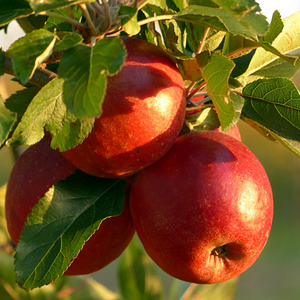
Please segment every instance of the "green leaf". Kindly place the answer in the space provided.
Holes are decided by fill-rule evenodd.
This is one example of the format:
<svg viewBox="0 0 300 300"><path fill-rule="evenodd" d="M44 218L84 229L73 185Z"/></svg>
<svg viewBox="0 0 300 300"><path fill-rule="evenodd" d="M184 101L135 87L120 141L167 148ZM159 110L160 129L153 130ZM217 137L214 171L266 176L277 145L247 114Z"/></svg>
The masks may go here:
<svg viewBox="0 0 300 300"><path fill-rule="evenodd" d="M197 82L203 79L203 77L196 58L185 57L183 56L179 56L177 60L178 67L181 73L184 80L190 80L194 82Z"/></svg>
<svg viewBox="0 0 300 300"><path fill-rule="evenodd" d="M213 108L206 108L204 109L203 109L199 112L194 113L190 115L186 115L184 124L183 125L180 135L192 132L204 130L212 130L218 128L220 125L217 113L216 112Z"/></svg>
<svg viewBox="0 0 300 300"><path fill-rule="evenodd" d="M66 22L62 20L51 16L52 17L48 17L47 21L44 27L44 29L48 30L52 32L56 31L57 32L71 32L73 31L72 24ZM75 7L70 7L74 16L77 20L81 17L82 13L82 11L77 7L79 6L73 6ZM66 9L56 9L58 10L54 10L54 12L61 15L69 18L69 15Z"/></svg>
<svg viewBox="0 0 300 300"><path fill-rule="evenodd" d="M246 55L248 53L252 50L258 48L258 47L257 43L251 40L247 39L242 36L237 35L233 35L228 33L227 32L223 47L222 52L223 55L231 58L232 59L242 56Z"/></svg>
<svg viewBox="0 0 300 300"><path fill-rule="evenodd" d="M37 93L39 92L40 88L33 86L30 87L25 89L23 89L18 91L10 96L5 102L5 106L11 111L16 113L17 115L17 123L19 123L20 122L22 117L26 111L30 103Z"/></svg>
<svg viewBox="0 0 300 300"><path fill-rule="evenodd" d="M25 33L29 33L35 30L39 29L44 28L44 25L48 18L47 16L37 15L38 16L32 15L29 16L25 18L18 18L17 21L18 23Z"/></svg>
<svg viewBox="0 0 300 300"><path fill-rule="evenodd" d="M99 227L102 221L107 217L119 215L123 209L125 181L121 179L107 179L91 176L77 170L75 174L70 176L65 180L56 183L34 207L28 217L16 249L15 258L15 266L17 281L25 290L30 290L48 284L64 273L71 262L78 254L84 244Z"/></svg>
<svg viewBox="0 0 300 300"><path fill-rule="evenodd" d="M141 246L136 239L133 239L123 254L120 262L118 274L121 294L125 300L134 300L138 299L149 300L163 300L163 290L161 281L159 277L156 272L156 266L153 262L151 258L147 255Z"/></svg>
<svg viewBox="0 0 300 300"><path fill-rule="evenodd" d="M183 300L195 299L208 300L232 300L234 299L237 283L237 277L230 280L223 282L215 284L208 285L190 284L190 283L174 279L170 289L168 300L174 300L178 299Z"/></svg>
<svg viewBox="0 0 300 300"><path fill-rule="evenodd" d="M83 41L83 39L81 35L73 33L67 33L63 38L62 40L57 42L54 47L53 51L65 51L71 48L72 48Z"/></svg>
<svg viewBox="0 0 300 300"><path fill-rule="evenodd" d="M66 7L75 5L85 3L93 2L95 0L50 0L46 1L36 0L29 0L31 6L35 13L36 14L40 13L40 12L49 10L53 10Z"/></svg>
<svg viewBox="0 0 300 300"><path fill-rule="evenodd" d="M265 16L261 14L261 10L257 2L253 0L242 0L244 1L236 0L213 0L213 2L219 5L224 10L231 14L236 20L254 34L260 36L265 34L268 28L268 23Z"/></svg>
<svg viewBox="0 0 300 300"><path fill-rule="evenodd" d="M211 55L207 52L202 52L197 58L203 77L206 82L207 91L215 106L217 110L220 123L222 127L223 131L227 131L238 121L243 104L243 100L241 96L236 95L230 91L229 84L229 79L231 71L234 67L234 63L229 59L223 56L214 53Z"/></svg>
<svg viewBox="0 0 300 300"><path fill-rule="evenodd" d="M3 146L6 140L7 139L12 128L17 119L17 118L16 114L7 109L4 105L4 103L2 98L0 95L0 148Z"/></svg>
<svg viewBox="0 0 300 300"><path fill-rule="evenodd" d="M194 5L190 5L173 17L174 19L186 22L189 22L203 26L212 28L218 31L223 31L228 32L232 34L237 34L252 39L256 39L256 35L254 34L248 29L241 24L234 18L233 18L231 14L226 11L222 9L210 7Z"/></svg>
<svg viewBox="0 0 300 300"><path fill-rule="evenodd" d="M14 42L7 51L7 55L12 57L12 63L14 72L16 77L21 80L22 85L23 84L27 83L32 76L37 67L51 54L56 40L56 36L52 33L44 29L40 29L32 32Z"/></svg>
<svg viewBox="0 0 300 300"><path fill-rule="evenodd" d="M94 118L82 119L77 119L74 121L69 121L66 117L62 127L56 132L55 126L51 127L46 126L46 128L54 135L51 141L51 147L55 149L57 148L61 151L65 151L74 147L77 145L82 143L83 139L89 135L93 127L95 120Z"/></svg>
<svg viewBox="0 0 300 300"><path fill-rule="evenodd" d="M70 149L81 143L88 135L91 131L94 123L94 119L89 119L79 120L69 112L68 112L65 104L62 99L63 80L59 78L55 78L50 83L43 87L30 103L19 124L8 142L9 146L25 144L31 145L41 140L44 135L44 127L53 134L53 139L51 145L54 149L58 147L63 151Z"/></svg>
<svg viewBox="0 0 300 300"><path fill-rule="evenodd" d="M289 53L299 48L300 48L300 12L292 15L283 20L284 26L282 31L276 38L271 45L283 54ZM245 77L249 76L259 70L268 65L279 57L277 55L264 49L260 48L261 49L257 49L251 61L247 70L242 76L241 81Z"/></svg>
<svg viewBox="0 0 300 300"><path fill-rule="evenodd" d="M264 129L270 135L281 143L297 156L300 158L300 96L298 91L292 81L286 78L275 78L271 79L260 79L249 84L243 89L243 91L245 102L242 113L243 119L251 122Z"/></svg>
<svg viewBox="0 0 300 300"><path fill-rule="evenodd" d="M211 29L209 30L208 34L205 39L203 48L201 42L202 43L203 36L206 28L203 27L195 24L189 23L186 24L187 36L187 41L189 46L196 55L201 45L202 49L202 51L213 51L218 48L218 47L221 43L223 40L226 33L222 31L218 31Z"/></svg>
<svg viewBox="0 0 300 300"><path fill-rule="evenodd" d="M266 42L258 40L256 34L250 31L250 30L237 20L228 12L223 9L192 5L191 5L173 17L174 19L199 25L212 28L218 31L224 31L234 35L239 35L252 41L256 43L258 47L262 47L266 51L272 53L272 55L278 56L286 60L292 64L295 62L295 58L288 56L284 55L275 47Z"/></svg>
<svg viewBox="0 0 300 300"><path fill-rule="evenodd" d="M9 0L11 1L4 0L0 0L0 8L1 6L0 13L0 27L4 26L5 25L18 18L27 16L33 13L33 12L27 0Z"/></svg>
<svg viewBox="0 0 300 300"><path fill-rule="evenodd" d="M271 23L266 34L262 37L262 40L265 42L272 43L279 34L280 34L284 27L284 25L281 19L280 13L276 10L273 14L272 18Z"/></svg>
<svg viewBox="0 0 300 300"><path fill-rule="evenodd" d="M122 26L125 32L130 35L135 35L139 33L141 29L137 19L138 12L137 8L133 7L125 6L121 6L119 12L120 15L125 17L121 18Z"/></svg>
<svg viewBox="0 0 300 300"><path fill-rule="evenodd" d="M107 81L106 77L116 74L119 70L125 59L126 51L123 44L119 38L105 38L96 43L95 47L80 44L67 51L62 57L58 71L59 77L64 78L63 94L63 98L69 110L78 118L85 118L98 116L101 112L102 103L104 99Z"/></svg>
<svg viewBox="0 0 300 300"><path fill-rule="evenodd" d="M262 68L256 72L250 77L263 77L267 78L280 77L293 78L300 69L300 58L299 60L300 55L299 54L294 56L298 57L295 66L292 65L288 63L284 60L280 58L277 59Z"/></svg>

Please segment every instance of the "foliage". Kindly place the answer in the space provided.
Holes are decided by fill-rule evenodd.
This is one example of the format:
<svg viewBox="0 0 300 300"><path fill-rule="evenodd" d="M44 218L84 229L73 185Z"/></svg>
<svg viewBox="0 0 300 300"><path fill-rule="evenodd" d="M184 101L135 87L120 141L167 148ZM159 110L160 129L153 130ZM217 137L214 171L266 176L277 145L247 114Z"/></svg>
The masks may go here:
<svg viewBox="0 0 300 300"><path fill-rule="evenodd" d="M101 106L105 95L107 78L119 72L126 57L126 50L118 35L128 35L149 41L164 49L176 63L185 81L188 101L199 92L206 95L204 108L216 107L218 119L214 115L211 122L221 124L223 131L227 132L241 119L267 137L283 145L300 159L300 141L299 92L291 80L300 67L298 56L289 54L300 47L300 12L282 20L279 12L275 11L270 25L260 11L260 6L253 0L202 0L118 1L117 6L113 1L71 0L58 1L14 0L0 0L0 27L4 27L14 20L19 22L26 34L11 45L7 52L0 51L0 74L11 73L25 88L4 101L0 97L0 147L7 146L31 145L41 140L47 130L53 136L52 147L67 150L81 143L91 131L95 118L101 114ZM120 213L119 205L123 195L122 181L106 179L90 179L79 173L52 187L29 216L14 259L18 284L28 291L50 283L60 276L85 242L99 226L102 219ZM134 241L126 251L120 267L120 283L122 298L131 299L128 295L137 295L135 299L162 299L161 285L152 264ZM85 182L80 191L86 193L94 188L94 195L85 196L91 207L106 206L105 197L99 196L106 189L116 192L117 206L116 210L96 210L93 224L89 223L90 217L82 212L77 202L72 208L79 213L53 225L55 234L47 249L38 245L32 248L32 242L24 236L34 234L41 239L46 236L41 228L46 227L48 220L65 212L66 208L54 203L68 203L68 197L74 197L70 192L80 182ZM80 221L84 223L83 230L88 229L78 240L78 245L58 269L57 255L64 252L51 253L61 238L72 239L72 234L65 230ZM56 282L42 289L48 289L48 298L62 290L57 286L72 286L80 283L60 277ZM7 284L15 290L16 286L11 280L12 275L7 273L5 285L1 280L1 289L7 290L7 299L12 299ZM38 87L32 86L39 76L39 72L44 72L55 69ZM84 278L93 289L99 289L105 294L104 287ZM203 288L189 288L190 296L201 295ZM176 288L181 291L183 283L177 283L171 290L176 294ZM232 289L233 282L218 285L222 288ZM215 287L213 299L226 299L217 295L219 287ZM131 273L131 279L124 284L125 273ZM149 277L153 288L157 294L149 293ZM20 289L20 299L32 299L26 296ZM120 299L118 295L108 292L113 299ZM193 124L206 122L187 119ZM7 262L13 260L10 256L1 260ZM172 293L168 299L178 299ZM140 268L136 260L144 262ZM186 295L180 299L188 299Z"/></svg>

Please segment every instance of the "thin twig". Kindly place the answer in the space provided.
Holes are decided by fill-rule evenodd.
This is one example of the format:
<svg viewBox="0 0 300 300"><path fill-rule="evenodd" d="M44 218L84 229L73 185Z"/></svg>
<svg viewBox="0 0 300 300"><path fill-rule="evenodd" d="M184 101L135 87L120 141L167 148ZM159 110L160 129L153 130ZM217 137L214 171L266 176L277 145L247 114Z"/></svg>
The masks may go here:
<svg viewBox="0 0 300 300"><path fill-rule="evenodd" d="M186 98L187 101L191 99L202 87L207 83L203 82L200 84L199 85L199 86L194 89Z"/></svg>
<svg viewBox="0 0 300 300"><path fill-rule="evenodd" d="M86 4L78 4L78 6L82 11L88 25L91 31L91 33L93 36L97 36L97 30L92 20L87 8Z"/></svg>
<svg viewBox="0 0 300 300"><path fill-rule="evenodd" d="M197 54L200 54L201 53L203 49L205 44L205 40L209 32L210 28L211 27L207 27L205 31L200 44L198 49Z"/></svg>

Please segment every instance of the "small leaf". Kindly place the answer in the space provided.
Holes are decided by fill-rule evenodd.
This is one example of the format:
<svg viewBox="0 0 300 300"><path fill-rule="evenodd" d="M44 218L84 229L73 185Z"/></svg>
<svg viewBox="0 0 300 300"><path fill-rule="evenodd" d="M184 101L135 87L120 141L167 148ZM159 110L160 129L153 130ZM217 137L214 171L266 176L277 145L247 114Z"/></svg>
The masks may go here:
<svg viewBox="0 0 300 300"><path fill-rule="evenodd" d="M280 34L284 27L284 25L281 19L280 13L276 10L273 14L272 18L271 23L266 34L262 37L262 40L265 42L272 43L276 37Z"/></svg>
<svg viewBox="0 0 300 300"><path fill-rule="evenodd" d="M138 12L137 8L133 7L125 6L121 6L119 12L120 15L123 16L121 20L122 24L122 26L125 32L130 35L135 35L139 33L141 28L137 21L138 21L137 18Z"/></svg>
<svg viewBox="0 0 300 300"><path fill-rule="evenodd" d="M15 266L17 281L24 289L29 290L48 284L64 273L71 262L78 254L84 244L99 227L102 221L107 217L119 215L123 211L125 181L121 179L107 179L91 176L77 170L75 174L70 176L65 180L56 183L34 207L28 217L15 252Z"/></svg>
<svg viewBox="0 0 300 300"><path fill-rule="evenodd" d="M151 259L142 248L136 239L133 239L125 251L122 257L120 262L118 275L119 275L119 282L121 294L125 300L134 300L138 299L149 300L163 300L163 293L162 284L160 279L156 272L156 266Z"/></svg>
<svg viewBox="0 0 300 300"><path fill-rule="evenodd" d="M69 49L82 42L83 39L81 35L73 33L67 33L63 38L62 40L57 42L54 47L53 51L65 51Z"/></svg>
<svg viewBox="0 0 300 300"><path fill-rule="evenodd" d="M41 89L31 102L21 120L8 144L11 146L24 144L31 145L41 140L44 135L44 125L49 124L62 129L62 122L63 118L66 113L66 108L61 96L63 80L56 78L51 81L51 82Z"/></svg>
<svg viewBox="0 0 300 300"><path fill-rule="evenodd" d="M8 55L12 57L12 62L15 75L19 80L20 78L22 84L26 84L32 76L37 67L51 54L56 40L56 37L50 32L44 29L40 29L26 35L26 36L19 39L11 45L7 52Z"/></svg>
<svg viewBox="0 0 300 300"><path fill-rule="evenodd" d="M17 118L16 114L7 109L4 105L3 99L2 99L0 95L0 149L4 144L5 142L8 137L11 130L14 124L17 120Z"/></svg>
<svg viewBox="0 0 300 300"><path fill-rule="evenodd" d="M35 13L36 14L40 13L40 12L49 10L53 10L66 7L84 3L94 2L94 0L53 0L49 1L39 0L29 0L31 6Z"/></svg>
<svg viewBox="0 0 300 300"><path fill-rule="evenodd" d="M63 94L63 98L69 110L78 118L85 118L97 116L101 113L101 105L104 97L106 86L106 76L112 76L118 72L125 59L126 52L123 44L119 38L105 38L96 43L94 47L87 46L83 44L80 44L67 51L62 57L58 71L58 76L64 78Z"/></svg>
<svg viewBox="0 0 300 300"><path fill-rule="evenodd" d="M243 89L243 91L245 102L242 113L242 117L258 124L274 138L280 142L296 155L299 157L300 149L300 96L298 91L293 82L286 78L275 78L271 79L260 79L249 84Z"/></svg>
<svg viewBox="0 0 300 300"><path fill-rule="evenodd" d="M29 5L28 1L20 0L9 0L11 1L4 0L0 0L0 8L1 6L0 13L0 27L4 26L5 25L18 18L27 16L33 13L32 9Z"/></svg>
<svg viewBox="0 0 300 300"><path fill-rule="evenodd" d="M27 145L31 145L41 140L44 135L44 126L54 136L51 145L54 148L60 147L61 151L70 149L81 143L88 135L92 129L94 123L94 119L89 119L79 120L68 111L65 104L62 99L63 80L59 78L55 78L42 88L30 103L20 122L14 132L8 143L9 146L26 144Z"/></svg>
<svg viewBox="0 0 300 300"><path fill-rule="evenodd" d="M242 97L236 95L230 91L229 86L229 80L230 74L235 64L229 59L223 56L214 53L210 56L208 52L202 52L197 58L204 80L206 81L207 91L215 106L217 110L220 123L222 127L223 131L227 131L238 121L242 107L243 103Z"/></svg>

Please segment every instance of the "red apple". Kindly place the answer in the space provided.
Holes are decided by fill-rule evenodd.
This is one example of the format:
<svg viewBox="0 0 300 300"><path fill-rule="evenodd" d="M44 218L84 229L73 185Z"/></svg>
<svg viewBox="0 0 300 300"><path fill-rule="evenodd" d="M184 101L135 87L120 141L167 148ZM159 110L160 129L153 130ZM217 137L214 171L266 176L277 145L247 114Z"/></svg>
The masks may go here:
<svg viewBox="0 0 300 300"><path fill-rule="evenodd" d="M58 150L53 150L50 146L51 136L46 136L39 142L28 149L19 157L11 173L7 187L6 198L6 215L8 231L14 243L17 244L28 214L30 213L32 208L47 191L53 185L58 181L64 179L75 172L76 168L69 161L64 158ZM87 274L99 270L117 258L122 253L129 243L133 236L135 231L132 219L130 215L128 199L125 199L124 210L119 216L108 218L103 221L98 229L90 239L86 242L78 256L74 259L71 265L67 270L64 275L72 275ZM130 198L126 190L126 198Z"/></svg>
<svg viewBox="0 0 300 300"><path fill-rule="evenodd" d="M127 53L127 58L121 70L117 75L108 78L108 83L101 116L95 120L94 128L88 137L79 145L62 153L69 161L82 171L95 176L117 178L131 175L153 163L163 156L170 148L179 134L184 121L185 111L185 91L183 79L174 62L162 49L146 41L134 38L123 38Z"/></svg>
<svg viewBox="0 0 300 300"><path fill-rule="evenodd" d="M264 169L259 161L251 151L242 143L230 136L216 131L202 131L185 134L179 137L165 156L157 162L136 174L133 183L130 200L130 209L136 228L137 233L145 249L152 259L166 272L172 276L185 281L196 283L215 283L228 280L238 275L250 267L256 260L262 251L267 241L271 228L273 213L273 203L271 186Z"/></svg>

